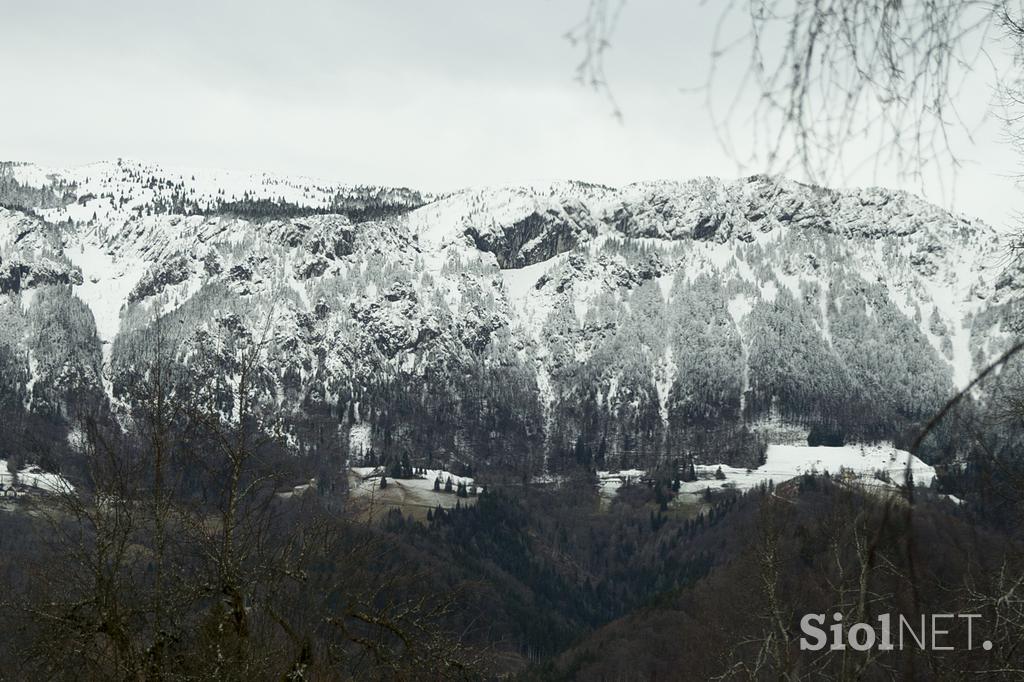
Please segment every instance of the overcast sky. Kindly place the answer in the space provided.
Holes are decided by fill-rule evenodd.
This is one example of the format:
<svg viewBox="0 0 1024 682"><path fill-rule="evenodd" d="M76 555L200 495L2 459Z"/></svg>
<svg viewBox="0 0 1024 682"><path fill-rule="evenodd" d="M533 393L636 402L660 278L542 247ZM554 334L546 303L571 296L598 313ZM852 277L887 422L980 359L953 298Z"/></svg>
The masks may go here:
<svg viewBox="0 0 1024 682"><path fill-rule="evenodd" d="M176 165L283 172L349 182L408 185L433 190L569 177L617 185L637 180L705 175L737 176L741 169L717 146L702 97L681 91L704 81L716 4L685 0L644 0L627 4L608 61L608 75L625 117L620 124L605 99L572 81L577 55L562 35L583 16L586 0L518 0L511 2L392 0L310 2L74 1L31 2L0 0L0 74L5 100L0 106L0 158L72 165L121 156ZM1022 200L1009 177L1017 168L1017 158L1001 143L997 124L982 127L954 193L927 185L930 198L996 224L1006 224ZM898 185L897 178L852 177L848 183ZM986 94L979 89L974 99L983 104Z"/></svg>

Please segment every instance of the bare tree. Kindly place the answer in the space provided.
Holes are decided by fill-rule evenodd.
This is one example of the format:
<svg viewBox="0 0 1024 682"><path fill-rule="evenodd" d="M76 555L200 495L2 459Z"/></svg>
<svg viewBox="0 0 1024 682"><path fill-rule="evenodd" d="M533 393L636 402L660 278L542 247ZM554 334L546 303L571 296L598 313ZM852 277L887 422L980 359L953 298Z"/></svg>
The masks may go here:
<svg viewBox="0 0 1024 682"><path fill-rule="evenodd" d="M824 183L866 169L893 168L903 177L918 180L931 173L941 182L953 179L965 150L954 141L954 130L969 138L980 121L965 119L960 95L971 78L996 88L1017 79L1016 70L992 56L998 45L1021 46L1019 12L1004 0L731 0L724 4L709 45L710 65L704 84L690 90L703 94L722 148L743 167L760 172L802 172L810 181ZM625 0L589 0L584 18L566 34L582 53L577 68L578 79L610 99L616 116L622 116L604 69Z"/></svg>
<svg viewBox="0 0 1024 682"><path fill-rule="evenodd" d="M444 629L457 600L456 594L426 595L406 565L393 565L378 532L319 504L317 497L278 497L280 461L285 456L275 404L267 398L268 347L274 320L268 316L253 335L242 328L235 339L216 350L174 337L161 322L154 323L119 383L131 384L123 402L125 429L88 419L83 426L86 481L51 496L37 498L33 506L43 550L30 572L31 592L9 598L1 594L3 612L26 632L25 677L48 679L311 679L360 678L373 679L476 678L481 658ZM201 375L207 364L224 373L217 378Z"/></svg>

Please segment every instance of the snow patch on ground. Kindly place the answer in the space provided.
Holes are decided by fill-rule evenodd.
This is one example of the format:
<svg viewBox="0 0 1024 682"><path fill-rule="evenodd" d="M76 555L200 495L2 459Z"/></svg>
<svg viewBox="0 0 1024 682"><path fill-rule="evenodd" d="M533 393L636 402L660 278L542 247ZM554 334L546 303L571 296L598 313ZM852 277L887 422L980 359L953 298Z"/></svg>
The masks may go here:
<svg viewBox="0 0 1024 682"><path fill-rule="evenodd" d="M729 300L727 306L728 311L738 328L746 316L752 311L754 303L749 295L739 294Z"/></svg>
<svg viewBox="0 0 1024 682"><path fill-rule="evenodd" d="M722 464L695 465L698 480L681 482L679 494L697 498L707 490L727 489L745 491L770 482L777 484L807 474L829 474L835 478L867 487L893 490L904 484L908 466L916 486L930 486L935 478L934 468L907 452L884 443L880 444L857 444L838 447L774 444L768 446L765 464L755 469L737 468ZM599 492L603 500L611 499L623 484L641 481L646 475L646 471L633 469L616 472L597 471ZM720 470L724 478L715 477Z"/></svg>
<svg viewBox="0 0 1024 682"><path fill-rule="evenodd" d="M672 345L667 345L663 356L655 369L654 381L659 403L659 413L663 424L668 424L669 414L669 399L671 390L678 368L673 353Z"/></svg>
<svg viewBox="0 0 1024 682"><path fill-rule="evenodd" d="M675 276L673 272L660 276L655 279L662 295L663 300L668 304L671 300L671 291L674 284L674 280Z"/></svg>
<svg viewBox="0 0 1024 682"><path fill-rule="evenodd" d="M130 293L147 269L145 264L129 259L117 259L99 244L90 239L86 239L65 249L65 255L82 271L83 283L74 288L74 294L87 305L93 314L98 336L104 342L103 351L105 363L109 362L112 343L120 328L120 314L122 306L128 299Z"/></svg>
<svg viewBox="0 0 1024 682"><path fill-rule="evenodd" d="M372 450L372 429L369 423L357 423L352 426L349 431L349 452L351 456L360 457L368 453Z"/></svg>
<svg viewBox="0 0 1024 682"><path fill-rule="evenodd" d="M645 470L633 469L617 471L597 471L599 493L603 501L609 501L616 495L619 488L630 483L639 482L646 474Z"/></svg>
<svg viewBox="0 0 1024 682"><path fill-rule="evenodd" d="M475 504L478 492L473 478L456 475L441 469L428 469L416 478L398 479L386 476L387 486L380 488L381 477L386 475L383 467L352 467L350 471L349 483L351 496L360 503L367 504L372 515L374 509L383 510L398 508L425 516L427 510L440 506L444 509L454 509L457 504L463 507ZM465 484L468 497L460 497L455 493L460 483ZM445 485L450 478L452 482L452 492L445 492ZM434 491L434 482L439 479L440 491Z"/></svg>
<svg viewBox="0 0 1024 682"><path fill-rule="evenodd" d="M818 299L821 318L821 332L823 337L830 348L833 346L828 307L829 287L829 283L827 279L823 279L819 288L819 295Z"/></svg>
<svg viewBox="0 0 1024 682"><path fill-rule="evenodd" d="M864 484L894 488L904 483L908 465L915 485L930 486L935 478L934 468L907 452L896 448L889 444L857 444L838 447L772 444L768 446L765 464L752 470L713 464L695 466L699 480L681 483L681 492L699 494L710 488L731 488L745 491L767 482L779 483L806 474L823 474L827 472L834 477L841 477ZM715 479L719 467L725 476L724 480ZM875 477L876 472L888 479L888 483Z"/></svg>
<svg viewBox="0 0 1024 682"><path fill-rule="evenodd" d="M511 310L513 322L526 332L526 337L540 343L543 325L554 308L554 298L537 290L536 285L540 278L563 261L564 255L559 255L545 261L520 268L501 270L502 287ZM585 309L574 306L578 316L581 311L585 313Z"/></svg>
<svg viewBox="0 0 1024 682"><path fill-rule="evenodd" d="M0 459L0 486L7 488L17 484L42 491L54 493L73 492L74 488L66 479L59 475L42 471L38 466L29 465L16 472L11 471L7 460Z"/></svg>

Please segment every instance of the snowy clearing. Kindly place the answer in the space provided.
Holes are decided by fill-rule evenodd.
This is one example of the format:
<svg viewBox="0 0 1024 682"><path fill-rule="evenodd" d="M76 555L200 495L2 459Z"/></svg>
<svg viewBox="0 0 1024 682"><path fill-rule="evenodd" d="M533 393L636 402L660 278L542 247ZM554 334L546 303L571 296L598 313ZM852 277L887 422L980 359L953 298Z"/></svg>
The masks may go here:
<svg viewBox="0 0 1024 682"><path fill-rule="evenodd" d="M609 500L614 497L618 490L621 486L629 483L638 482L645 476L646 472L642 470L633 469L614 472L602 471L597 471L599 490L602 500Z"/></svg>
<svg viewBox="0 0 1024 682"><path fill-rule="evenodd" d="M702 493L712 480L721 487L733 487L746 491L769 480L777 483L808 473L839 475L841 471L853 478L884 483L874 477L877 471L891 479L892 487L903 484L908 462L916 485L930 486L935 476L934 469L906 451L896 449L890 444L857 444L838 447L791 445L768 445L765 464L752 470L720 466L726 479L720 482L714 478L719 465L697 465L696 470L700 480L682 483L681 491Z"/></svg>
<svg viewBox="0 0 1024 682"><path fill-rule="evenodd" d="M372 516L373 508L378 507L383 510L398 508L410 513L417 518L424 518L427 511L440 506L444 509L454 509L457 504L464 507L475 504L477 500L474 479L470 477L458 476L444 470L428 469L420 477L408 479L398 479L387 476L387 484L385 488L380 487L381 476L385 473L383 467L352 467L350 471L350 490L353 498L370 506L369 512ZM460 483L465 484L468 496L460 497L455 493ZM445 484L450 477L452 484L452 492L445 492ZM434 481L439 478L441 491L434 491Z"/></svg>
<svg viewBox="0 0 1024 682"><path fill-rule="evenodd" d="M70 492L74 490L73 486L60 475L42 471L38 466L28 465L15 473L10 470L7 460L0 459L0 487L7 489L14 485L24 486L42 491L55 493L64 492Z"/></svg>
<svg viewBox="0 0 1024 682"><path fill-rule="evenodd" d="M828 474L871 488L894 489L904 483L908 461L915 485L930 486L935 478L934 468L907 452L896 448L889 444L857 444L838 447L781 444L768 446L765 464L755 469L745 469L716 464L700 465L695 466L698 480L680 483L680 495L699 496L707 490L726 489L745 491L770 481L777 484L804 474ZM603 498L613 497L619 487L628 481L638 482L646 475L641 469L616 472L597 471L600 491ZM715 478L719 468L724 478Z"/></svg>

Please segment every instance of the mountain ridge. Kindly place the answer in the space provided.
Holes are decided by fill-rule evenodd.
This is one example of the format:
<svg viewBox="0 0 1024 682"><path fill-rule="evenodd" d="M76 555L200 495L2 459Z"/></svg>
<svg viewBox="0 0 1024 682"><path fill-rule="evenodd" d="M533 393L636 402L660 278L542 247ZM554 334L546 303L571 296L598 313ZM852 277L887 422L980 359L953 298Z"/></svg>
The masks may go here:
<svg viewBox="0 0 1024 682"><path fill-rule="evenodd" d="M37 376L31 362L41 351L30 333L37 290L72 311L88 310L91 320L76 320L72 346L86 348L75 386L88 379L95 344L101 351L101 368L92 380L112 405L131 400L130 387L120 380L152 319L176 317L187 330L214 340L259 327L259 317L276 314L267 359L267 394L289 410L296 430L311 411L326 410L344 431L368 421L377 449L419 448L437 452L439 458L553 469L566 457L624 466L706 455L712 441L733 443L732 463L755 462L759 455L754 423L770 414L807 425L821 423L858 437L892 437L942 401L1007 344L1021 282L1020 268L1006 265L999 232L905 193L878 189L838 191L767 177L636 183L619 189L574 181L464 190L437 198L385 187L346 195L344 188L285 181L242 189L253 215L215 208L187 215L190 204L168 202L162 188L192 197L191 176L161 177L132 165L107 164L119 172L78 184L56 174L34 193L24 189L29 166L7 166L8 190L40 199L40 206L0 210L0 247L8 312L15 320L4 341L15 360L16 393L23 405L40 405L31 394L62 378ZM387 208L372 215L330 212L339 195L360 203L377 196ZM192 203L239 193L207 185ZM395 408L393 391L405 387L407 405Z"/></svg>

